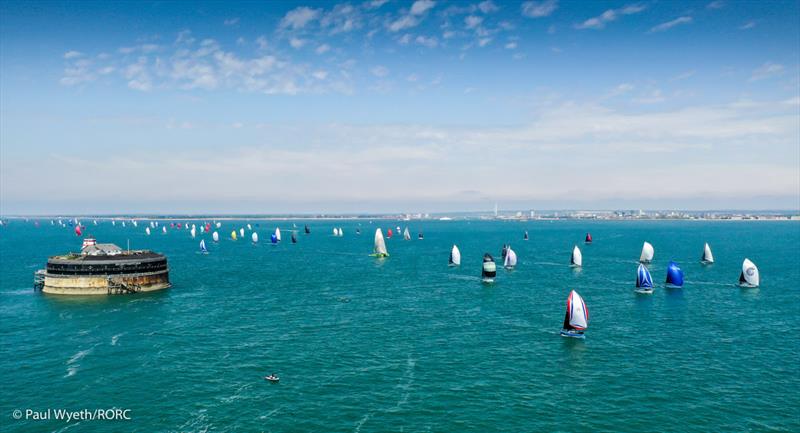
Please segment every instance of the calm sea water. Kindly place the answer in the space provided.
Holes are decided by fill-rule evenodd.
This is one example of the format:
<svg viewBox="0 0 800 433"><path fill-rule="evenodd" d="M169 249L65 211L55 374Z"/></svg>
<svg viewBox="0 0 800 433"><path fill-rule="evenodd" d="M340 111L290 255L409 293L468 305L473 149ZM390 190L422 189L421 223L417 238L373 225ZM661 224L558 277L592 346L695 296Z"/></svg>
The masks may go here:
<svg viewBox="0 0 800 433"><path fill-rule="evenodd" d="M262 244L224 239L216 245L205 235L211 254L202 256L186 230L145 236L144 226L122 228L105 222L87 229L101 241L167 253L174 287L164 293L84 299L43 295L31 291L33 271L44 266L47 256L80 248L80 240L69 229L15 221L0 230L0 431L35 431L308 431L331 432L420 431L451 432L522 431L800 431L800 347L796 328L800 305L800 224L791 222L410 222L414 240L391 239L387 243L391 257L382 261L370 257L374 228L396 227L397 221L343 221L344 237L332 237L333 222L308 222L313 234L300 236L296 246L287 242L292 223L256 221ZM678 261L687 275L683 290L657 289L651 297L633 293L638 255L645 239L654 245L653 280L662 283L669 259ZM14 421L13 410L112 408L130 409L131 421ZM585 341L559 337L566 297L572 288L583 296L591 314ZM499 270L496 285L480 284L481 255L488 251L499 257L502 244L510 242L520 258L517 270ZM760 289L741 289L735 285L745 256L757 263L763 280ZM584 268L577 272L568 266L571 249L576 243L583 250ZM462 250L462 267L449 269L446 262L453 242ZM698 262L705 241L711 244L717 263L703 267ZM285 242L275 247L263 242L280 225ZM265 383L262 376L274 372L281 376L280 384ZM225 221L221 235L246 224ZM596 242L585 247L581 241L588 230ZM531 240L521 240L527 228Z"/></svg>

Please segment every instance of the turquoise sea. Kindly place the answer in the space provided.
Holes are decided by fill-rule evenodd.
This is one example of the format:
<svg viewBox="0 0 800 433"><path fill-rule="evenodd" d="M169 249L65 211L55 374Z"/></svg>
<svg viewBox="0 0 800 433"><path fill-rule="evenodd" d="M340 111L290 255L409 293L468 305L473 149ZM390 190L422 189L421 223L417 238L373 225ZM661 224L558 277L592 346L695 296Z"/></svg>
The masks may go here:
<svg viewBox="0 0 800 433"><path fill-rule="evenodd" d="M228 240L229 232L247 222L224 220L218 245L205 235L211 254L196 254L198 242L185 230L147 236L144 229L83 221L99 241L164 252L169 258L173 288L162 293L94 298L58 297L32 292L33 271L43 267L49 255L79 250L81 241L70 229L12 219L0 232L0 431L277 432L540 432L611 431L615 432L800 431L800 347L797 328L800 300L800 227L797 222L602 221L410 221L414 240L388 239L389 259L370 258L374 229L407 225L393 220L302 221L252 221L263 243ZM13 410L100 409L127 408L131 420L15 420ZM559 337L567 294L574 288L583 296L591 315L585 341ZM487 251L499 259L502 244L510 243L520 259L515 271L499 270L496 284L480 284L481 256ZM660 285L651 297L633 293L638 255L645 239L654 245L653 279ZM741 289L736 284L744 257L756 263L762 276L760 289ZM678 261L687 276L681 291L661 288L669 260ZM583 249L584 268L578 272L567 266L573 244ZM717 263L705 267L699 263L704 241L710 243ZM453 243L462 251L462 267L449 268L446 261ZM299 244L288 243L293 223L311 226L311 235L298 234ZM276 247L264 242L278 225L285 241ZM266 383L262 376L275 372L282 378L279 384ZM594 244L582 245L585 232L592 232ZM334 226L344 228L344 237L332 237Z"/></svg>

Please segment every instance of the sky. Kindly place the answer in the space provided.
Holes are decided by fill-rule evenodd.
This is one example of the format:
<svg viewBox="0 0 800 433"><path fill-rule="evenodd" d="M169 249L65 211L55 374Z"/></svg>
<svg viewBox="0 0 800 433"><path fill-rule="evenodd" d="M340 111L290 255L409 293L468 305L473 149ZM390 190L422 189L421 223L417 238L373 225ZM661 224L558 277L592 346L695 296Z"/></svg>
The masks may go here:
<svg viewBox="0 0 800 433"><path fill-rule="evenodd" d="M800 209L800 1L644 1L638 2L397 0L266 2L20 2L0 1L0 214L115 213L258 213L435 212L504 209Z"/></svg>

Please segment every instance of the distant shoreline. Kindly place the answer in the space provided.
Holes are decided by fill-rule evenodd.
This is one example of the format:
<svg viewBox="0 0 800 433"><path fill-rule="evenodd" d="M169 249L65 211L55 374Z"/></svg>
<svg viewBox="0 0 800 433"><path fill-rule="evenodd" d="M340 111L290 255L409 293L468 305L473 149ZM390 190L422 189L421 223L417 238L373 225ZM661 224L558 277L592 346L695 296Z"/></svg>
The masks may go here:
<svg viewBox="0 0 800 433"><path fill-rule="evenodd" d="M224 216L204 215L145 215L113 216L71 215L17 215L1 216L1 220L54 220L63 219L70 220L75 219L105 221L173 221L177 222L202 220L207 221L287 221L292 220L327 221L360 220L423 221L429 222L483 221L522 222L551 221L699 221L718 221L722 222L753 221L800 221L800 215L782 214L768 214L762 215L752 214L746 217L734 216L725 216L713 218L699 217L627 217L605 218L581 217L537 217L533 218L505 217L470 216L407 218L397 215L339 216L312 216L306 215L284 216L266 216L228 215Z"/></svg>

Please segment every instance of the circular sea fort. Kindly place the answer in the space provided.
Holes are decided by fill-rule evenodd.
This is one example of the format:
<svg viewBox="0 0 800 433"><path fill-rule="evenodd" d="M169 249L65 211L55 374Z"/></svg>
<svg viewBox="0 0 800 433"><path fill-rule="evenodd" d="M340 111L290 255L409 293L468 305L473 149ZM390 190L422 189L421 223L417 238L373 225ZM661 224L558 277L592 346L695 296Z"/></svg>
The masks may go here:
<svg viewBox="0 0 800 433"><path fill-rule="evenodd" d="M93 295L126 294L162 290L170 287L167 259L164 255L146 250L123 250L113 244L98 244L94 238L86 238L80 253L72 253L48 258L46 269L35 272L34 287L45 293L67 295Z"/></svg>

